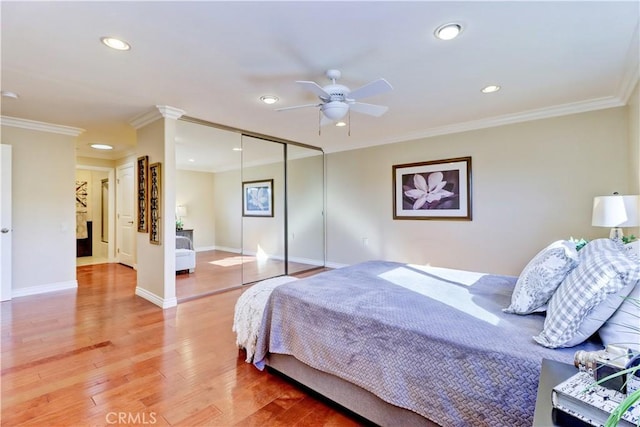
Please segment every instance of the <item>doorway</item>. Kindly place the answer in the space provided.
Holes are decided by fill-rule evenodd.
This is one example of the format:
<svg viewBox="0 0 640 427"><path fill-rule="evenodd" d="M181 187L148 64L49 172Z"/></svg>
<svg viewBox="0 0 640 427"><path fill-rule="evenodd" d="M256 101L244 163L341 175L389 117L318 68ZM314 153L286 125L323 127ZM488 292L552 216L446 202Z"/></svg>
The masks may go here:
<svg viewBox="0 0 640 427"><path fill-rule="evenodd" d="M76 256L76 266L116 262L115 249L115 233L113 232L115 223L115 192L113 186L108 184L115 181L115 172L114 168L92 166L86 165L76 165L76 172Z"/></svg>

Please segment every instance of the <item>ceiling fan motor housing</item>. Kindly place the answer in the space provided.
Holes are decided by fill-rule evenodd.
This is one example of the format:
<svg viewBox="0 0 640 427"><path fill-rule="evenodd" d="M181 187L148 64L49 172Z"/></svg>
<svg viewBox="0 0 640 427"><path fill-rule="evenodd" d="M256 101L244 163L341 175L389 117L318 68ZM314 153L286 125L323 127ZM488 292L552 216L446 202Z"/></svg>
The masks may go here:
<svg viewBox="0 0 640 427"><path fill-rule="evenodd" d="M329 84L331 85L324 86L323 89L326 93L330 95L330 99L321 99L324 101L340 101L345 102L346 98L350 92L349 88L343 85L337 84Z"/></svg>

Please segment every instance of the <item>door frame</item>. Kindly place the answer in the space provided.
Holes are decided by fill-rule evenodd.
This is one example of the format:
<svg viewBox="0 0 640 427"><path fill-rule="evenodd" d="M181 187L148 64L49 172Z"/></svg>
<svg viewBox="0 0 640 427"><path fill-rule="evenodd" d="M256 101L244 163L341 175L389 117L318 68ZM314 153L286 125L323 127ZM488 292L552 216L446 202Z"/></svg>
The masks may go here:
<svg viewBox="0 0 640 427"><path fill-rule="evenodd" d="M9 231L0 235L0 261L1 265L0 282L0 301L7 301L12 299L13 288L12 283L12 191L12 146L7 144L1 144L0 147L1 152L0 156L2 176L0 179L1 193L2 200L0 202L0 227L9 229Z"/></svg>
<svg viewBox="0 0 640 427"><path fill-rule="evenodd" d="M115 168L104 167L76 164L76 170L91 170L108 172L109 187L108 194L108 207L109 211L108 222L108 231L107 254L109 263L117 262L115 250L116 246L115 219L116 204L115 201Z"/></svg>

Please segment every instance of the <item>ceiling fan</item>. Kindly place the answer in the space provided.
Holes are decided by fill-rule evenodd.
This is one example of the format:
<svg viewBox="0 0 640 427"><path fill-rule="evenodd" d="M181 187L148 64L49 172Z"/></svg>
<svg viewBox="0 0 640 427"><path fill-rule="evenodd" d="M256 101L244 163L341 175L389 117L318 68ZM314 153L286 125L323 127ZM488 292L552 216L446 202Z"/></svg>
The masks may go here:
<svg viewBox="0 0 640 427"><path fill-rule="evenodd" d="M276 111L282 111L301 108L312 107L320 107L319 111L323 114L319 124L323 125L340 120L349 112L352 111L378 117L385 113L389 108L386 106L358 102L358 100L380 94L394 89L383 77L352 91L347 87L335 82L342 76L339 70L331 69L326 72L327 77L332 83L322 87L316 83L311 81L295 81L302 86L302 87L318 96L320 103L301 105L277 109Z"/></svg>

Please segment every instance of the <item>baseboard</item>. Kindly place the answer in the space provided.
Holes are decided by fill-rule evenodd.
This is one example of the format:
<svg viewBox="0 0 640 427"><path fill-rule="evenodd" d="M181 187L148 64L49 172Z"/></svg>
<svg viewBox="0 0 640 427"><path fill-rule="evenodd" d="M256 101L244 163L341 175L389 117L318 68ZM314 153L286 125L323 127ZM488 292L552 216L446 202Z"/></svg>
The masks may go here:
<svg viewBox="0 0 640 427"><path fill-rule="evenodd" d="M329 268L337 269L340 268L349 266L349 264L345 264L332 262L327 262L325 266Z"/></svg>
<svg viewBox="0 0 640 427"><path fill-rule="evenodd" d="M176 297L169 299L164 299L149 291L140 287L136 287L135 292L136 295L164 309L173 307L177 305L177 299Z"/></svg>
<svg viewBox="0 0 640 427"><path fill-rule="evenodd" d="M213 246L213 250L218 250L228 252L241 254L241 249L237 248L233 248L222 246Z"/></svg>
<svg viewBox="0 0 640 427"><path fill-rule="evenodd" d="M197 252L209 251L216 250L216 247L214 246L206 246L204 247L198 247L193 249Z"/></svg>
<svg viewBox="0 0 640 427"><path fill-rule="evenodd" d="M12 298L17 298L27 296L72 289L76 290L78 286L77 280L70 280L72 281L59 282L41 285L34 286L12 290Z"/></svg>

